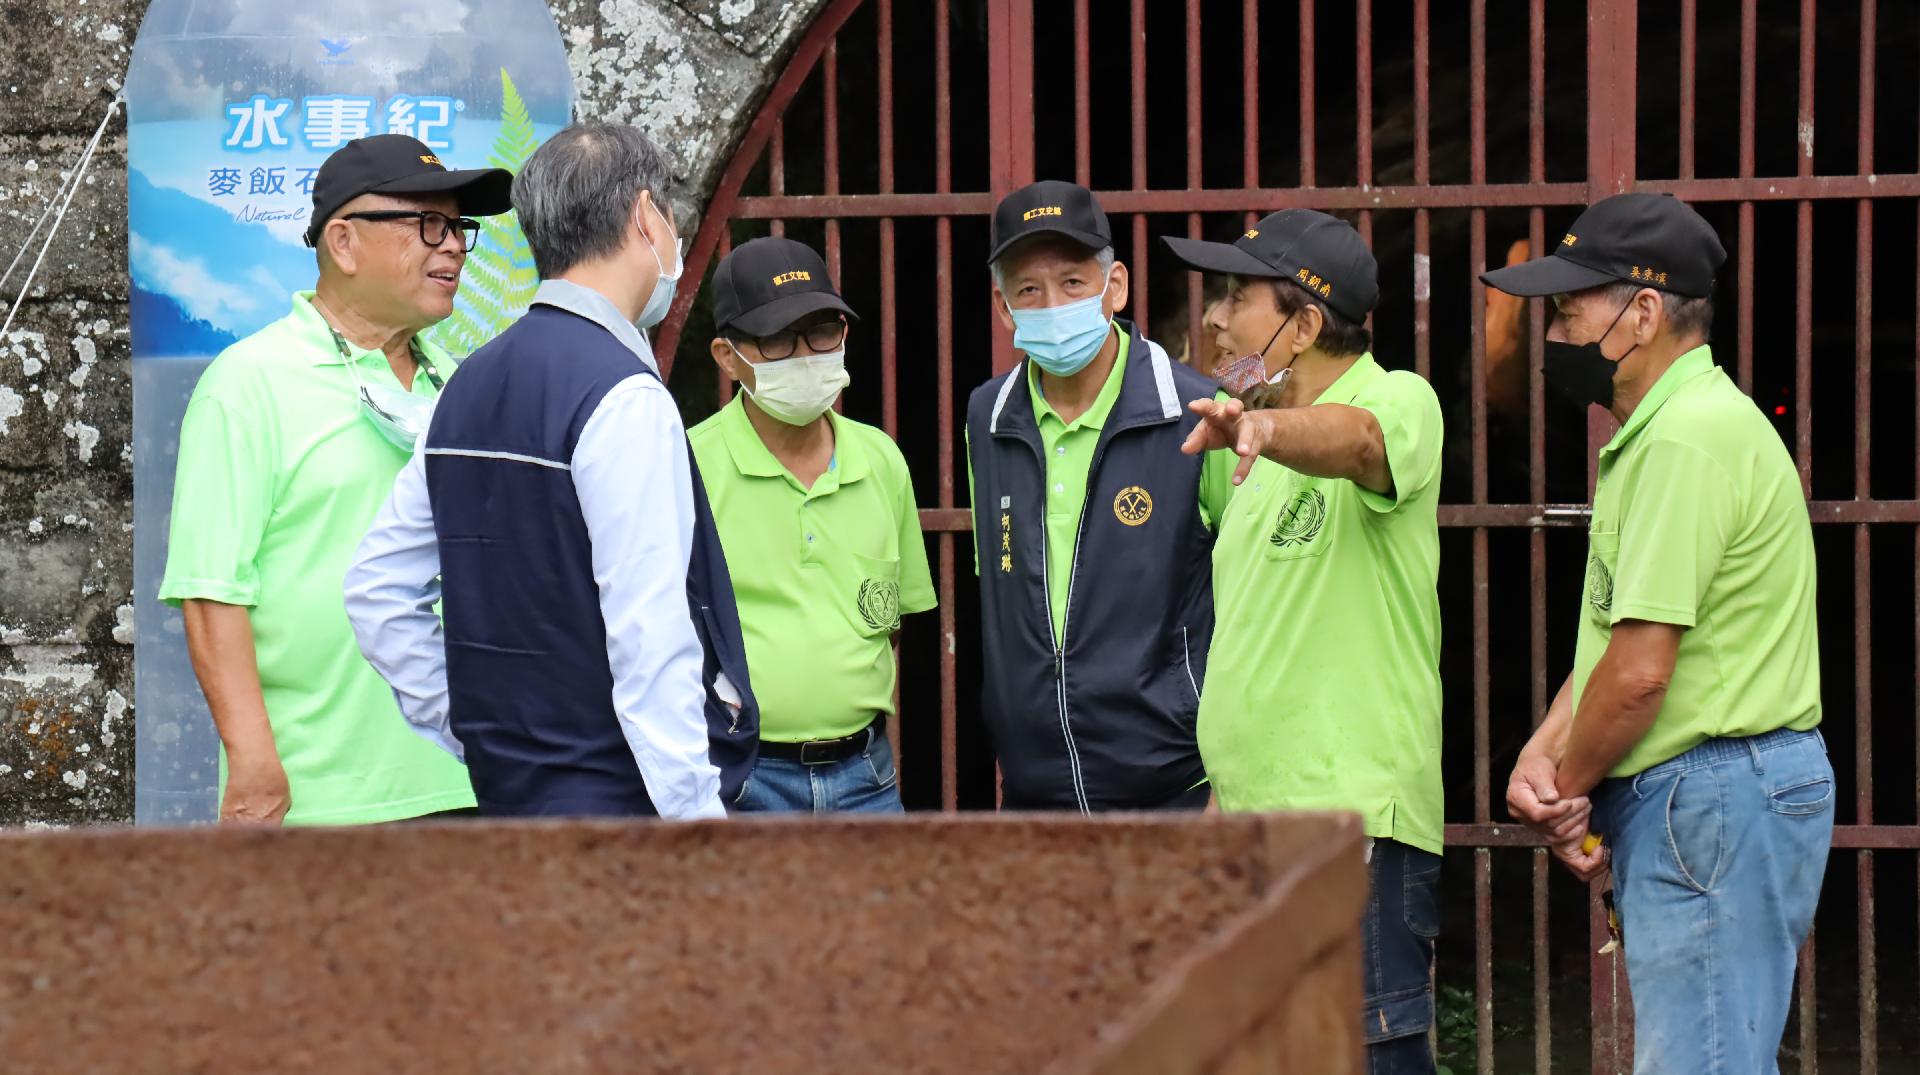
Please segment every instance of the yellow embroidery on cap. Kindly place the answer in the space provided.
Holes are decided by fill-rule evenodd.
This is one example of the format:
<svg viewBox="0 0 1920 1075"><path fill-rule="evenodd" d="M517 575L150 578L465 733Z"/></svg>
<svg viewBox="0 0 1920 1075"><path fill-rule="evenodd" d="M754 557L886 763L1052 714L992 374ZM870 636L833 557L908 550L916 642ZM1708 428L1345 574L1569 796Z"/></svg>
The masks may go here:
<svg viewBox="0 0 1920 1075"><path fill-rule="evenodd" d="M804 271L792 271L773 277L773 283L776 287L790 282L803 281L811 281L810 272Z"/></svg>
<svg viewBox="0 0 1920 1075"><path fill-rule="evenodd" d="M1577 236L1572 233L1566 233L1561 241L1563 246L1573 247L1577 241Z"/></svg>
<svg viewBox="0 0 1920 1075"><path fill-rule="evenodd" d="M1038 217L1049 216L1063 216L1062 207L1056 206L1038 207L1025 212L1022 217L1022 221L1029 221Z"/></svg>
<svg viewBox="0 0 1920 1075"><path fill-rule="evenodd" d="M428 155L421 155L419 158L421 162L433 165L440 165L444 167L438 156Z"/></svg>
<svg viewBox="0 0 1920 1075"><path fill-rule="evenodd" d="M1244 233L1243 238L1250 239L1256 237L1260 232L1256 229L1250 229Z"/></svg>

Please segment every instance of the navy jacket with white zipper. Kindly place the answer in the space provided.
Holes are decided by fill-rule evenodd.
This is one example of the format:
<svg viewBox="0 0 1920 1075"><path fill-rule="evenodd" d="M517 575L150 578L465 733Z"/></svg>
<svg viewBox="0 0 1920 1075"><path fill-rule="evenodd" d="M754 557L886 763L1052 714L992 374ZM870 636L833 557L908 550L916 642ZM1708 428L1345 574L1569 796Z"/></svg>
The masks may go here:
<svg viewBox="0 0 1920 1075"><path fill-rule="evenodd" d="M1047 591L1045 451L1032 404L1025 361L974 390L967 419L981 590L984 676L981 709L999 758L1005 807L1092 811L1154 808L1194 787L1204 776L1195 736L1195 722L1212 626L1211 533L1203 524L1198 504L1202 456L1183 454L1179 447L1200 420L1188 410L1189 401L1214 398L1218 385L1170 359L1127 321L1118 322L1131 339L1122 385L1093 457L1073 562L1067 609L1062 637L1055 640Z"/></svg>

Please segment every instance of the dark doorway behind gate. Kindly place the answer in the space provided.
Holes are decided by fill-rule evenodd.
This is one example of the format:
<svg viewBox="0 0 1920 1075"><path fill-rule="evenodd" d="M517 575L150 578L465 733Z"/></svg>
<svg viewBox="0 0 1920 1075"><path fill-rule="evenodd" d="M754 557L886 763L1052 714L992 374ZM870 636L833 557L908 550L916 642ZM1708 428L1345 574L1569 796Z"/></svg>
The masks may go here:
<svg viewBox="0 0 1920 1075"><path fill-rule="evenodd" d="M1624 189L1671 191L1696 204L1720 230L1732 255L1719 287L1714 350L1793 448L1810 495L1820 561L1825 730L1845 799L1815 941L1803 955L1799 1013L1788 1028L1784 1071L1920 1071L1916 738L1916 457L1916 254L1920 244L1920 12L1908 3L1794 0L1445 0L834 0L810 29L736 152L694 243L686 285L660 340L689 424L724 398L705 350L712 324L694 285L732 243L778 231L817 245L862 320L850 343L846 413L888 429L913 465L942 611L908 619L901 645L903 791L914 809L992 808L995 769L973 712L980 671L961 428L967 391L1013 359L988 307L985 217L998 195L1034 178L1073 178L1098 190L1138 289L1131 314L1177 354L1205 297L1202 282L1168 263L1159 234L1228 238L1251 217L1290 204L1341 212L1372 239L1384 296L1373 320L1379 360L1429 376L1448 411L1442 575L1449 843L1439 970L1442 1055L1456 1071L1629 1071L1632 1054L1621 967L1598 954L1597 904L1504 817L1504 778L1515 753L1570 665L1591 450L1610 430L1544 394L1538 372L1543 310L1486 294L1476 271L1542 249L1588 201Z"/></svg>

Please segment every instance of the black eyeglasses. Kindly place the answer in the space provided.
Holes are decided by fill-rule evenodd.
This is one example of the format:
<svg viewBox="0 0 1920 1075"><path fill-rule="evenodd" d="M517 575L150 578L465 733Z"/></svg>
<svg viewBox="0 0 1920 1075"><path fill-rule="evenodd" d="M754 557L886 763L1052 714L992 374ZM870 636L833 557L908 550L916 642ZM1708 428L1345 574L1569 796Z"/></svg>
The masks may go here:
<svg viewBox="0 0 1920 1075"><path fill-rule="evenodd" d="M477 243L481 227L481 221L465 217L450 217L435 211L382 210L356 212L343 215L341 219L356 219L374 221L390 221L417 218L420 237L425 244L431 247L440 247L457 228L464 250L471 252Z"/></svg>
<svg viewBox="0 0 1920 1075"><path fill-rule="evenodd" d="M836 319L797 330L787 329L757 338L755 342L763 358L770 361L790 358L795 354L799 339L804 338L810 350L815 353L829 352L838 348L844 340L848 326L844 319Z"/></svg>

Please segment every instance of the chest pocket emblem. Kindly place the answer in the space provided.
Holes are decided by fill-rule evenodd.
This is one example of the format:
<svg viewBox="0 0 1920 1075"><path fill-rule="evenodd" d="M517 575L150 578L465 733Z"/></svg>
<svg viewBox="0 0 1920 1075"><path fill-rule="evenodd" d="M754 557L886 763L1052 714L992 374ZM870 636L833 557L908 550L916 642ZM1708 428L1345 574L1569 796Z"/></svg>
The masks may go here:
<svg viewBox="0 0 1920 1075"><path fill-rule="evenodd" d="M862 582L858 593L857 602L860 615L871 629L891 631L898 629L900 623L898 583L892 581L869 579Z"/></svg>
<svg viewBox="0 0 1920 1075"><path fill-rule="evenodd" d="M1597 613L1603 616L1610 613L1614 587L1614 582L1611 572L1603 561L1594 556L1589 559L1587 583L1587 597L1591 608Z"/></svg>
<svg viewBox="0 0 1920 1075"><path fill-rule="evenodd" d="M1113 503L1113 509L1117 519L1123 524L1130 527L1140 526L1150 519L1153 509L1153 502L1149 493L1142 487L1136 485L1126 487L1117 493Z"/></svg>
<svg viewBox="0 0 1920 1075"><path fill-rule="evenodd" d="M1272 544L1279 547L1310 544L1323 529L1327 512L1324 493L1318 489L1300 490L1280 514L1275 528L1269 539Z"/></svg>

